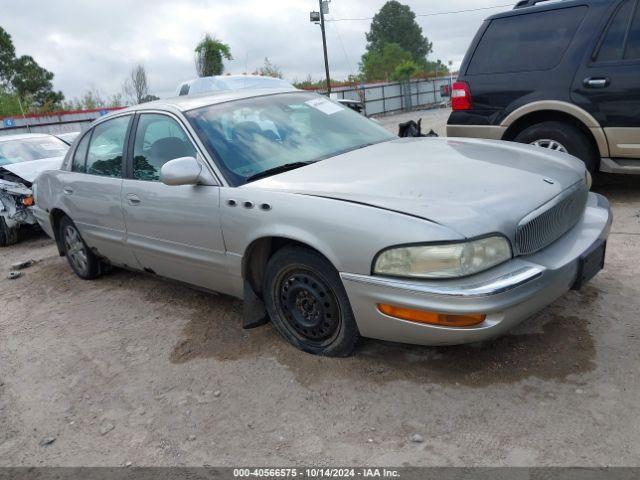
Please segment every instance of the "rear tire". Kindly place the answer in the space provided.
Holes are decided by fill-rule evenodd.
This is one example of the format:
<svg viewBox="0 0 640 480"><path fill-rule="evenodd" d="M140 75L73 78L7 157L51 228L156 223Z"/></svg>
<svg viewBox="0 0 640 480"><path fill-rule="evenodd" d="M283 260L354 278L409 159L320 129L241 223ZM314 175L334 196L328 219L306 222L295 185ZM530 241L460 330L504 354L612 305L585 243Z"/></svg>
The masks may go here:
<svg viewBox="0 0 640 480"><path fill-rule="evenodd" d="M4 217L0 217L0 247L4 247L12 245L17 243L19 239L18 234L18 228L13 227L9 227L6 222Z"/></svg>
<svg viewBox="0 0 640 480"><path fill-rule="evenodd" d="M263 288L265 305L272 322L281 335L298 349L313 354L326 356L345 357L352 354L360 338L359 333L348 298L337 271L326 259L313 250L296 246L287 246L275 253L268 263Z"/></svg>
<svg viewBox="0 0 640 480"><path fill-rule="evenodd" d="M590 140L585 133L575 126L568 123L557 121L547 121L530 126L521 132L515 137L514 141L519 143L532 144L540 141L544 146L550 140L562 146L566 152L578 158L584 162L588 170L593 173L597 168L599 161L599 157Z"/></svg>
<svg viewBox="0 0 640 480"><path fill-rule="evenodd" d="M100 264L100 260L96 257L83 240L77 228L70 218L64 216L60 222L59 231L60 238L63 246L63 250L69 264L78 277L88 280L97 278L101 274Z"/></svg>

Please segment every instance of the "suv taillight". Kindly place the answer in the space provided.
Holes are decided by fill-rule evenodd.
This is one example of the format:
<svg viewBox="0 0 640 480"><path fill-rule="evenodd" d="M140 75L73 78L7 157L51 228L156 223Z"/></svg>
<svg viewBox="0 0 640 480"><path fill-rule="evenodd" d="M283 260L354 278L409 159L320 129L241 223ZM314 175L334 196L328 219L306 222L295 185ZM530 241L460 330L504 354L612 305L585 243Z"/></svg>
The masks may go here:
<svg viewBox="0 0 640 480"><path fill-rule="evenodd" d="M452 110L468 110L472 108L472 100L468 85L466 82L456 82L453 84L452 97Z"/></svg>

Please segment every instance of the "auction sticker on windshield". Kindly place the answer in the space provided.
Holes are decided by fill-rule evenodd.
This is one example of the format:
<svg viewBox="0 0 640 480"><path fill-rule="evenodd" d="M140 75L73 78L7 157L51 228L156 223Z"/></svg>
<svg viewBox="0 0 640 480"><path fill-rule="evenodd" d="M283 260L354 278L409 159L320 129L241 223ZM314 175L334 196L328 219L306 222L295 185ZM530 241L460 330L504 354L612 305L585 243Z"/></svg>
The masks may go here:
<svg viewBox="0 0 640 480"><path fill-rule="evenodd" d="M305 103L310 106L328 115L334 114L343 110L343 108L326 99L322 98L316 98L318 99L313 99L306 102Z"/></svg>

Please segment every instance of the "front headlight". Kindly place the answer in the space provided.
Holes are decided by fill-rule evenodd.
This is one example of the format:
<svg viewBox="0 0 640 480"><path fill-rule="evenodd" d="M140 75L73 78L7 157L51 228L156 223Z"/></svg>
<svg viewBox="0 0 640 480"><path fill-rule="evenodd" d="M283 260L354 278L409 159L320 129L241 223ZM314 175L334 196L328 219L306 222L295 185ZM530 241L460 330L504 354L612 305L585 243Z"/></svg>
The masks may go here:
<svg viewBox="0 0 640 480"><path fill-rule="evenodd" d="M374 265L374 274L431 279L440 279L464 277L483 271L506 261L512 257L510 245L506 238L499 236L495 236L466 242L435 245L411 246L392 248L379 253Z"/></svg>

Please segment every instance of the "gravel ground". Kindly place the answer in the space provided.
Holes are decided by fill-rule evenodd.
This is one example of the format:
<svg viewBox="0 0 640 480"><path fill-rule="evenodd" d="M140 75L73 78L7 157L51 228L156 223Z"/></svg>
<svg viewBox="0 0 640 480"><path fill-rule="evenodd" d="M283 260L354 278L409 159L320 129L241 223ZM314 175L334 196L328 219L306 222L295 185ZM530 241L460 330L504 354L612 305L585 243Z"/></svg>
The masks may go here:
<svg viewBox="0 0 640 480"><path fill-rule="evenodd" d="M0 254L0 466L35 465L67 466L170 465L368 465L638 465L640 457L640 341L640 181L634 177L601 178L597 189L610 198L616 215L605 268L582 292L571 292L508 335L481 345L440 348L406 346L365 340L354 358L342 359L319 358L303 354L281 340L271 326L245 332L240 328L242 303L227 297L207 294L148 276L117 270L96 281L85 282L75 277L50 240L37 234ZM18 280L6 280L10 264L27 259L37 260ZM406 114L441 127L446 111ZM383 119L392 129L399 117Z"/></svg>

